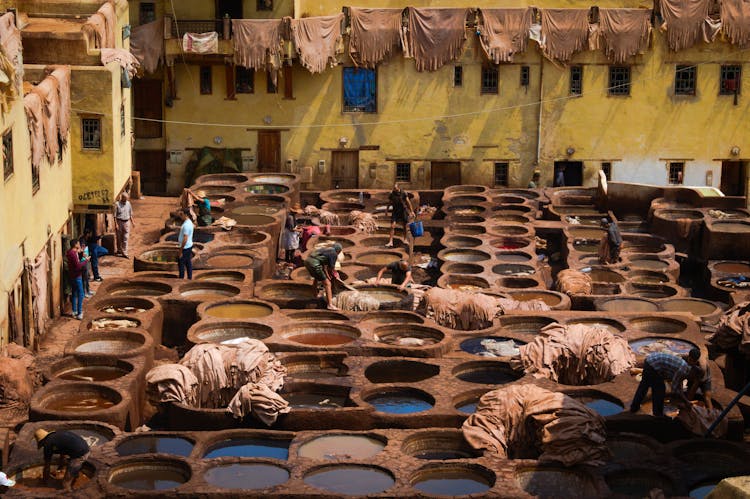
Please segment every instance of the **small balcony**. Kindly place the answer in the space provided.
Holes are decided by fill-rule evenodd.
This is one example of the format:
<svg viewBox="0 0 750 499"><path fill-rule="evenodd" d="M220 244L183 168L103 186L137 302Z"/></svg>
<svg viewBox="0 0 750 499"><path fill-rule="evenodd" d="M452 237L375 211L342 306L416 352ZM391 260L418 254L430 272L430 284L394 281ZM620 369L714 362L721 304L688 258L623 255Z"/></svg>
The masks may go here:
<svg viewBox="0 0 750 499"><path fill-rule="evenodd" d="M202 59L219 56L222 57L233 54L233 47L231 37L231 19L221 19L197 20L176 20L169 16L165 16L165 56L172 57L182 54L186 57L191 58ZM183 53L181 48L182 38L185 33L206 33L209 32L218 32L218 48L216 52L206 53Z"/></svg>

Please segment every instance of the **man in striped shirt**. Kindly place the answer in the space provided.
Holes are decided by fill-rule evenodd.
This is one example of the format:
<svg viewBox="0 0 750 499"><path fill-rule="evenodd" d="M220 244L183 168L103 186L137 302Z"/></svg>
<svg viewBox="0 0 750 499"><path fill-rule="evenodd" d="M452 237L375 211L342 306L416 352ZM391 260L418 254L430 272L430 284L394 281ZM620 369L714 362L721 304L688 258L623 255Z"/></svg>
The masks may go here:
<svg viewBox="0 0 750 499"><path fill-rule="evenodd" d="M634 413L638 411L645 396L650 388L652 392L652 399L653 415L659 417L663 416L665 395L665 389L664 380L669 380L671 384L671 392L673 396L686 400L683 388L683 383L686 379L692 382L701 377L701 371L698 366L700 351L694 347L688 354L685 360L678 356L669 353L657 352L649 354L645 359L642 378L631 404L630 411Z"/></svg>

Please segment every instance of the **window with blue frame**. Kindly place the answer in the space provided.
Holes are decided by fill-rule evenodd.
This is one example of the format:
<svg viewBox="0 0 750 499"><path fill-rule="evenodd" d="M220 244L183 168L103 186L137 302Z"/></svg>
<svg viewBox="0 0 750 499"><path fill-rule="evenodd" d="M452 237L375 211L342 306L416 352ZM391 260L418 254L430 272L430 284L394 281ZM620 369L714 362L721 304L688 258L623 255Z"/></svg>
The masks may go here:
<svg viewBox="0 0 750 499"><path fill-rule="evenodd" d="M377 113L377 87L376 70L372 69L352 67L343 67L343 97L344 101L343 112L354 112Z"/></svg>

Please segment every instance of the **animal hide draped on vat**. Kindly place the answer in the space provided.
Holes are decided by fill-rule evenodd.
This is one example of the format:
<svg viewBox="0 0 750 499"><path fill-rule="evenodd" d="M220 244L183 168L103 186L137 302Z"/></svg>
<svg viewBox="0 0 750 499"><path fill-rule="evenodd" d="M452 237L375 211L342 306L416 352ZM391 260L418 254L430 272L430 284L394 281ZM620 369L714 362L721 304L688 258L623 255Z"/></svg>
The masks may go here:
<svg viewBox="0 0 750 499"><path fill-rule="evenodd" d="M372 214L356 210L353 210L349 215L349 224L364 233L370 234L377 230L377 222Z"/></svg>
<svg viewBox="0 0 750 499"><path fill-rule="evenodd" d="M340 50L340 44L342 40L342 33L341 28L344 15L342 13L332 16L323 16L289 20L292 39L299 57L300 64L312 73L322 73L328 64L335 66L337 62L336 57Z"/></svg>
<svg viewBox="0 0 750 499"><path fill-rule="evenodd" d="M721 12L722 30L727 37L729 42L742 48L744 48L750 45L750 3L744 0L722 0L720 4L721 8Z"/></svg>
<svg viewBox="0 0 750 499"><path fill-rule="evenodd" d="M549 379L559 383L571 385L592 385L606 382L635 365L635 356L626 340L613 334L602 325L593 325L577 324L565 326L554 323L542 329L533 342L520 346L520 358L518 362L528 374Z"/></svg>
<svg viewBox="0 0 750 499"><path fill-rule="evenodd" d="M566 269L558 273L557 280L557 291L570 295L590 295L592 292L592 282L591 278L588 274L578 271L570 269Z"/></svg>
<svg viewBox="0 0 750 499"><path fill-rule="evenodd" d="M731 349L738 348L745 353L750 354L750 302L743 302L727 310L720 320L718 329L708 340L723 349Z"/></svg>
<svg viewBox="0 0 750 499"><path fill-rule="evenodd" d="M188 367L178 364L164 364L153 368L146 374L147 391L156 398L153 402L175 402L184 404L190 406L195 406L198 401L198 395L199 381Z"/></svg>
<svg viewBox="0 0 750 499"><path fill-rule="evenodd" d="M503 62L512 62L514 54L525 52L528 41L533 12L532 8L509 8L505 9L480 9L480 43L488 59L496 64Z"/></svg>
<svg viewBox="0 0 750 499"><path fill-rule="evenodd" d="M462 429L465 440L475 449L485 449L500 456L513 459L538 457L539 462L558 462L566 466L581 464L597 466L607 461L610 456L606 443L606 431L604 419L582 403L562 393L550 391L531 384L513 384L487 393L482 396L475 412L463 424Z"/></svg>
<svg viewBox="0 0 750 499"><path fill-rule="evenodd" d="M375 298L365 293L357 291L344 291L333 297L332 302L334 305L342 310L353 311L367 311L378 310L380 306L380 302Z"/></svg>
<svg viewBox="0 0 750 499"><path fill-rule="evenodd" d="M260 71L276 72L281 68L282 54L282 46L281 33L283 20L279 19L232 19L232 36L234 48L234 61L236 65Z"/></svg>
<svg viewBox="0 0 750 499"><path fill-rule="evenodd" d="M607 58L617 64L625 63L630 57L645 51L648 47L651 30L651 9L611 9L599 8L599 35L600 43Z"/></svg>
<svg viewBox="0 0 750 499"><path fill-rule="evenodd" d="M661 16L664 22L660 29L666 30L668 47L674 52L692 47L703 35L703 27L704 21L708 16L711 0L659 0L658 5Z"/></svg>
<svg viewBox="0 0 750 499"><path fill-rule="evenodd" d="M234 418L241 419L250 414L268 427L276 422L279 414L284 414L289 413L291 409L288 402L280 395L263 384L258 384L250 383L241 387L229 403L226 410L233 415Z"/></svg>
<svg viewBox="0 0 750 499"><path fill-rule="evenodd" d="M355 65L374 69L378 63L390 57L400 44L401 21L403 9L393 8L370 9L366 8L350 7L349 11L351 31L349 41L349 54Z"/></svg>
<svg viewBox="0 0 750 499"><path fill-rule="evenodd" d="M422 8L408 7L408 27L402 38L405 57L414 57L417 71L436 71L447 63L457 59L462 55L463 47L466 37L466 18L471 10L464 8Z"/></svg>
<svg viewBox="0 0 750 499"><path fill-rule="evenodd" d="M326 225L332 225L336 226L340 225L340 219L339 215L329 211L320 209L317 215L319 219L321 224Z"/></svg>
<svg viewBox="0 0 750 499"><path fill-rule="evenodd" d="M716 420L721 413L720 409L714 408L710 410L701 405L688 404L680 408L677 418L680 423L693 434L701 436L705 435L709 428ZM724 418L718 426L713 430L712 435L715 438L722 438L727 434L729 421L728 418Z"/></svg>
<svg viewBox="0 0 750 499"><path fill-rule="evenodd" d="M588 45L589 27L589 9L542 9L541 21L542 52L550 61L566 63L571 59L574 54L586 49Z"/></svg>
<svg viewBox="0 0 750 499"><path fill-rule="evenodd" d="M130 51L139 62L144 73L151 74L155 73L160 65L164 62L164 23L162 18L155 21L137 26L132 29L130 40Z"/></svg>
<svg viewBox="0 0 750 499"><path fill-rule="evenodd" d="M190 369L199 382L198 393L198 407L211 408L223 407L227 401L223 399L225 389L230 387L220 344L199 344L190 349L181 360L180 364Z"/></svg>

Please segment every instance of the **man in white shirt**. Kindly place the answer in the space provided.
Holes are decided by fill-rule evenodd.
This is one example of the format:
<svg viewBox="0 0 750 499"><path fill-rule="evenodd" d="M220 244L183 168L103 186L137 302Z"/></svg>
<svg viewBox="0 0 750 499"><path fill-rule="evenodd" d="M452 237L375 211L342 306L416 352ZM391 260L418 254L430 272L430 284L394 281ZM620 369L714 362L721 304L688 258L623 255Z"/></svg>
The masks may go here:
<svg viewBox="0 0 750 499"><path fill-rule="evenodd" d="M131 224L135 226L133 215L132 206L128 199L128 193L122 192L114 206L115 227L117 248L116 247L117 254L127 258L128 256L128 243Z"/></svg>
<svg viewBox="0 0 750 499"><path fill-rule="evenodd" d="M189 209L184 209L179 212L182 223L178 237L178 241L180 249L180 254L178 259L179 279L185 278L185 273L187 273L187 279L192 280L192 255L193 239L194 225L190 218Z"/></svg>

